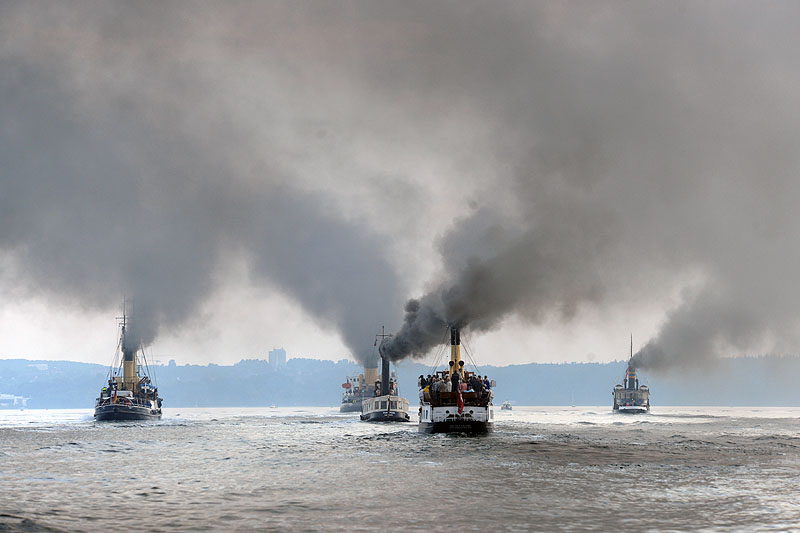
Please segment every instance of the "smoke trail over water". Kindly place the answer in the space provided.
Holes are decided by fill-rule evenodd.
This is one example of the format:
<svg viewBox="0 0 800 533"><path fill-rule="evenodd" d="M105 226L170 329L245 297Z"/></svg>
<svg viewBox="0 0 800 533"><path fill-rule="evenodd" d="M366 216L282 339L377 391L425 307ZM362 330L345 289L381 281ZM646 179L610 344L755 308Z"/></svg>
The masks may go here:
<svg viewBox="0 0 800 533"><path fill-rule="evenodd" d="M590 12L575 4L349 2L338 6L311 1L286 4L239 2L201 4L190 11L179 5L7 2L0 9L0 254L4 294L46 294L90 308L113 309L124 292L136 301L143 342L187 320L224 282L232 262L245 261L250 280L287 296L342 339L360 358L381 324L404 324L385 349L394 359L423 354L441 340L444 324L458 324L479 333L498 329L512 315L535 328L584 320L588 312L636 315L657 304L664 323L638 359L643 366L666 367L716 356L795 348L800 330L794 304L800 292L791 281L800 261L795 203L800 198L798 128L795 6L733 4L725 13L703 5L599 3Z"/></svg>

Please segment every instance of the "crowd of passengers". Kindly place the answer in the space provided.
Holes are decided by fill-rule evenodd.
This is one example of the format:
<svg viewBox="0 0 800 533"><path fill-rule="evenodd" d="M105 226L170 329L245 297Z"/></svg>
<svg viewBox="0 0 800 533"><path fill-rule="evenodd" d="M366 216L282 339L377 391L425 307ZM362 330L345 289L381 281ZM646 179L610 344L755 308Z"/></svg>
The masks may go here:
<svg viewBox="0 0 800 533"><path fill-rule="evenodd" d="M108 386L101 388L101 405L106 405L112 402L118 388L117 381L112 378L108 380ZM149 377L145 377L140 380L139 387L140 389L139 394L143 397L148 397L147 388L151 382ZM152 388L151 390L152 396L156 401L159 408L161 407L163 399L158 397L158 388Z"/></svg>
<svg viewBox="0 0 800 533"><path fill-rule="evenodd" d="M461 361L458 369L453 371L449 378L444 372L442 375L436 374L426 376L420 375L418 379L419 395L421 403L432 400L438 401L440 393L444 392L448 393L460 390L462 393L477 392L480 399L488 398L490 401L493 396L491 389L491 380L486 376L481 376L474 373L465 373L463 366L463 361ZM452 360L449 365L454 366Z"/></svg>

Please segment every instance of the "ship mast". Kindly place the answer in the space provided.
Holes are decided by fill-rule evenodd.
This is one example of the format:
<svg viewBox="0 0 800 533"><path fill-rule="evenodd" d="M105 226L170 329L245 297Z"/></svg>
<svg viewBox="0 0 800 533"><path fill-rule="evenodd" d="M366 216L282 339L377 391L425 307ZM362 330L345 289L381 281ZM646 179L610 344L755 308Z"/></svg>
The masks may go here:
<svg viewBox="0 0 800 533"><path fill-rule="evenodd" d="M634 367L632 367L633 345L632 335L631 333L630 356L629 361L628 368L626 372L626 379L625 388L628 390L636 390L638 387L638 380L636 376L636 371Z"/></svg>

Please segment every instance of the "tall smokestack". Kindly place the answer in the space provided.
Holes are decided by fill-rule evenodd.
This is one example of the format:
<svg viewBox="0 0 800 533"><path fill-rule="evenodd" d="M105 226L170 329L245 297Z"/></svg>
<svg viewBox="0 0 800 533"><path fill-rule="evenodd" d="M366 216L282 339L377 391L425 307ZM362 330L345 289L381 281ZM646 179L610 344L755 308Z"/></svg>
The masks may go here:
<svg viewBox="0 0 800 533"><path fill-rule="evenodd" d="M388 395L391 389L390 386L390 363L388 357L382 357L382 366L381 389L381 395Z"/></svg>
<svg viewBox="0 0 800 533"><path fill-rule="evenodd" d="M449 367L449 374L451 378L454 371L458 370L461 361L460 352L460 330L455 327L451 327L451 363Z"/></svg>
<svg viewBox="0 0 800 533"><path fill-rule="evenodd" d="M124 388L133 391L138 383L138 377L136 373L136 355L137 347L131 345L127 337L129 327L127 321L127 314L124 303L123 308L122 336L123 368L123 378Z"/></svg>
<svg viewBox="0 0 800 533"><path fill-rule="evenodd" d="M123 378L126 390L134 390L138 380L136 373L136 359L135 350L126 347L123 351Z"/></svg>
<svg viewBox="0 0 800 533"><path fill-rule="evenodd" d="M636 390L638 383L637 384L636 372L635 368L629 364L627 372L627 378L626 389L631 390Z"/></svg>
<svg viewBox="0 0 800 533"><path fill-rule="evenodd" d="M375 382L378 378L378 374L377 367L365 367L365 371L364 374L365 378L366 386L374 386Z"/></svg>

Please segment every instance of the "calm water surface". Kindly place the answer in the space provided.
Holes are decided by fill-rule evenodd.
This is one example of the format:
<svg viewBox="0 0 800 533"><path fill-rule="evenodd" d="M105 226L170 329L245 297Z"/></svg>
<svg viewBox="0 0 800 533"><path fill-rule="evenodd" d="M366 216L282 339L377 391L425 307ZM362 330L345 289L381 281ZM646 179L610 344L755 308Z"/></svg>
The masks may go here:
<svg viewBox="0 0 800 533"><path fill-rule="evenodd" d="M518 531L647 530L767 531L800 530L800 408L659 408L649 415L613 415L607 407L517 407L511 413L499 411L494 435L478 438L418 434L416 424L372 425L331 408L166 409L163 421L144 423L94 423L89 410L0 410L0 530L63 531L288 530L367 531L389 526L389 530L470 531Z"/></svg>

